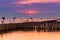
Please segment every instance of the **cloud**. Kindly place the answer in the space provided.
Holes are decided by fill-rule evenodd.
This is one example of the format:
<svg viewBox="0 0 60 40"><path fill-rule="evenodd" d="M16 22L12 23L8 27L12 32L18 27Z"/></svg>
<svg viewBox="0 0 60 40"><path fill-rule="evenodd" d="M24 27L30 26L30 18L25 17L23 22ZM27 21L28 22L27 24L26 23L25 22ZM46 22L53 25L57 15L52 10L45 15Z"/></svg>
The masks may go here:
<svg viewBox="0 0 60 40"><path fill-rule="evenodd" d="M12 0L8 2L6 1L7 2L3 1L2 2L0 1L0 10L2 10L2 11L0 11L0 12L6 12L6 13L8 12L8 13L11 12L12 15L13 13L20 13L23 14L25 13L29 15L34 15L34 14L37 14L39 13L42 14L42 13L51 13L54 14L54 13L60 13L59 9L60 10L60 3L59 2L60 2L60 0ZM8 11L10 11L8 12ZM48 2L48 3L47 2ZM6 10L6 11L5 11ZM55 12L54 12L55 11Z"/></svg>
<svg viewBox="0 0 60 40"><path fill-rule="evenodd" d="M8 6L5 4L0 4L0 8L6 8Z"/></svg>
<svg viewBox="0 0 60 40"><path fill-rule="evenodd" d="M17 12L21 13L25 13L29 15L32 15L40 13L40 14L42 13L46 14L44 13L51 13L55 11L50 10L46 10L42 11L44 10L39 10L39 11L36 9L25 10L27 9L23 10L17 10Z"/></svg>
<svg viewBox="0 0 60 40"><path fill-rule="evenodd" d="M50 3L36 3L30 2L33 4L17 4L18 3L21 2L24 2L29 1L28 0L24 1L20 1L18 2L18 0L17 3L16 3L15 1L16 4L14 4L12 4L11 8L13 6L12 10L13 10L18 13L22 13L25 14L23 13L30 15L38 14L38 13L40 14L45 13L43 14L48 13L53 13L54 15L55 11L58 11L60 7L60 3L57 1L59 3L56 3L52 1L52 3L48 2ZM37 2L37 1L36 0L36 2ZM46 2L47 2L47 1L46 0Z"/></svg>
<svg viewBox="0 0 60 40"><path fill-rule="evenodd" d="M60 0L25 0L21 1L13 2L13 4L27 4L36 3L40 2L38 3L42 2L40 3L51 2L60 2Z"/></svg>
<svg viewBox="0 0 60 40"><path fill-rule="evenodd" d="M23 10L17 10L17 12L20 12L25 13L29 15L33 15L33 14L37 13L37 11L33 9L25 10L27 9Z"/></svg>

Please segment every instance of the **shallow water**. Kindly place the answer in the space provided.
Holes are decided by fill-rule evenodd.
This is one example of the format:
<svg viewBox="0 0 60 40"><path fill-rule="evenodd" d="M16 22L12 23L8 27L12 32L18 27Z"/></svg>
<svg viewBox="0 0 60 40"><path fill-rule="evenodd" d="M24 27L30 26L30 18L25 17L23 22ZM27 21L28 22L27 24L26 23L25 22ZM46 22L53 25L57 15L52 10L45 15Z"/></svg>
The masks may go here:
<svg viewBox="0 0 60 40"><path fill-rule="evenodd" d="M0 36L0 40L60 40L60 32L38 32L34 31L30 32L26 32L18 31L13 31L15 32L6 33L2 35L1 33Z"/></svg>

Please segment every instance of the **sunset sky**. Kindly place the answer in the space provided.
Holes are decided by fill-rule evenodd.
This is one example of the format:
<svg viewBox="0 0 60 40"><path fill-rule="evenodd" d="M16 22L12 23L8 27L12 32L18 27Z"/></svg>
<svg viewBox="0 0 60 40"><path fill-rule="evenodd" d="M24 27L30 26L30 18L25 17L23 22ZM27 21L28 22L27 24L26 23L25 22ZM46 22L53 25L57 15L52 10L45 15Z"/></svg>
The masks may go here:
<svg viewBox="0 0 60 40"><path fill-rule="evenodd" d="M3 15L4 16L7 18L14 17L14 16L18 18L20 17L20 18L24 17L22 18L28 18L26 17L30 18L32 16L34 18L40 18L41 17L46 18L51 17L60 18L60 0L0 0L0 19Z"/></svg>

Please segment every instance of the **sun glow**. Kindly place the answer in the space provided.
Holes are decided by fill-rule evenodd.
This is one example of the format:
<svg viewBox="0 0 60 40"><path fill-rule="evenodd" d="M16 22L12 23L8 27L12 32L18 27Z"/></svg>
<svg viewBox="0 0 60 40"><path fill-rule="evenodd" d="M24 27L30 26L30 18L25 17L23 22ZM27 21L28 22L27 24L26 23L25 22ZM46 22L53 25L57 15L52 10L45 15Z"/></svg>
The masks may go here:
<svg viewBox="0 0 60 40"><path fill-rule="evenodd" d="M37 10L35 9L32 9L28 10L20 10L16 11L18 12L21 13L19 12L25 13L29 15L32 15L37 13Z"/></svg>
<svg viewBox="0 0 60 40"><path fill-rule="evenodd" d="M26 12L28 13L26 14L32 15L36 13L36 11L30 10Z"/></svg>

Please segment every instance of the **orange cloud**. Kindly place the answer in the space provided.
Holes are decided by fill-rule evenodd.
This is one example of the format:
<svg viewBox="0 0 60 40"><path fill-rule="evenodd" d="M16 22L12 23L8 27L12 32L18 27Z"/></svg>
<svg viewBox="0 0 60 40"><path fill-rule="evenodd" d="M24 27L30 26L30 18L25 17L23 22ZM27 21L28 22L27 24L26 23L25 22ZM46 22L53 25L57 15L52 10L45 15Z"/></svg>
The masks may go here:
<svg viewBox="0 0 60 40"><path fill-rule="evenodd" d="M32 9L30 10L19 10L16 12L20 12L25 13L29 15L33 15L33 14L37 13L37 11Z"/></svg>
<svg viewBox="0 0 60 40"><path fill-rule="evenodd" d="M38 13L50 13L55 11L51 10L39 11L35 9L31 9L29 10L19 10L16 12L22 13L20 12L25 13L31 16Z"/></svg>
<svg viewBox="0 0 60 40"><path fill-rule="evenodd" d="M42 3L49 2L60 2L60 0L26 0L22 1L14 2L17 4L28 4L35 3L38 2L36 3L40 2Z"/></svg>

